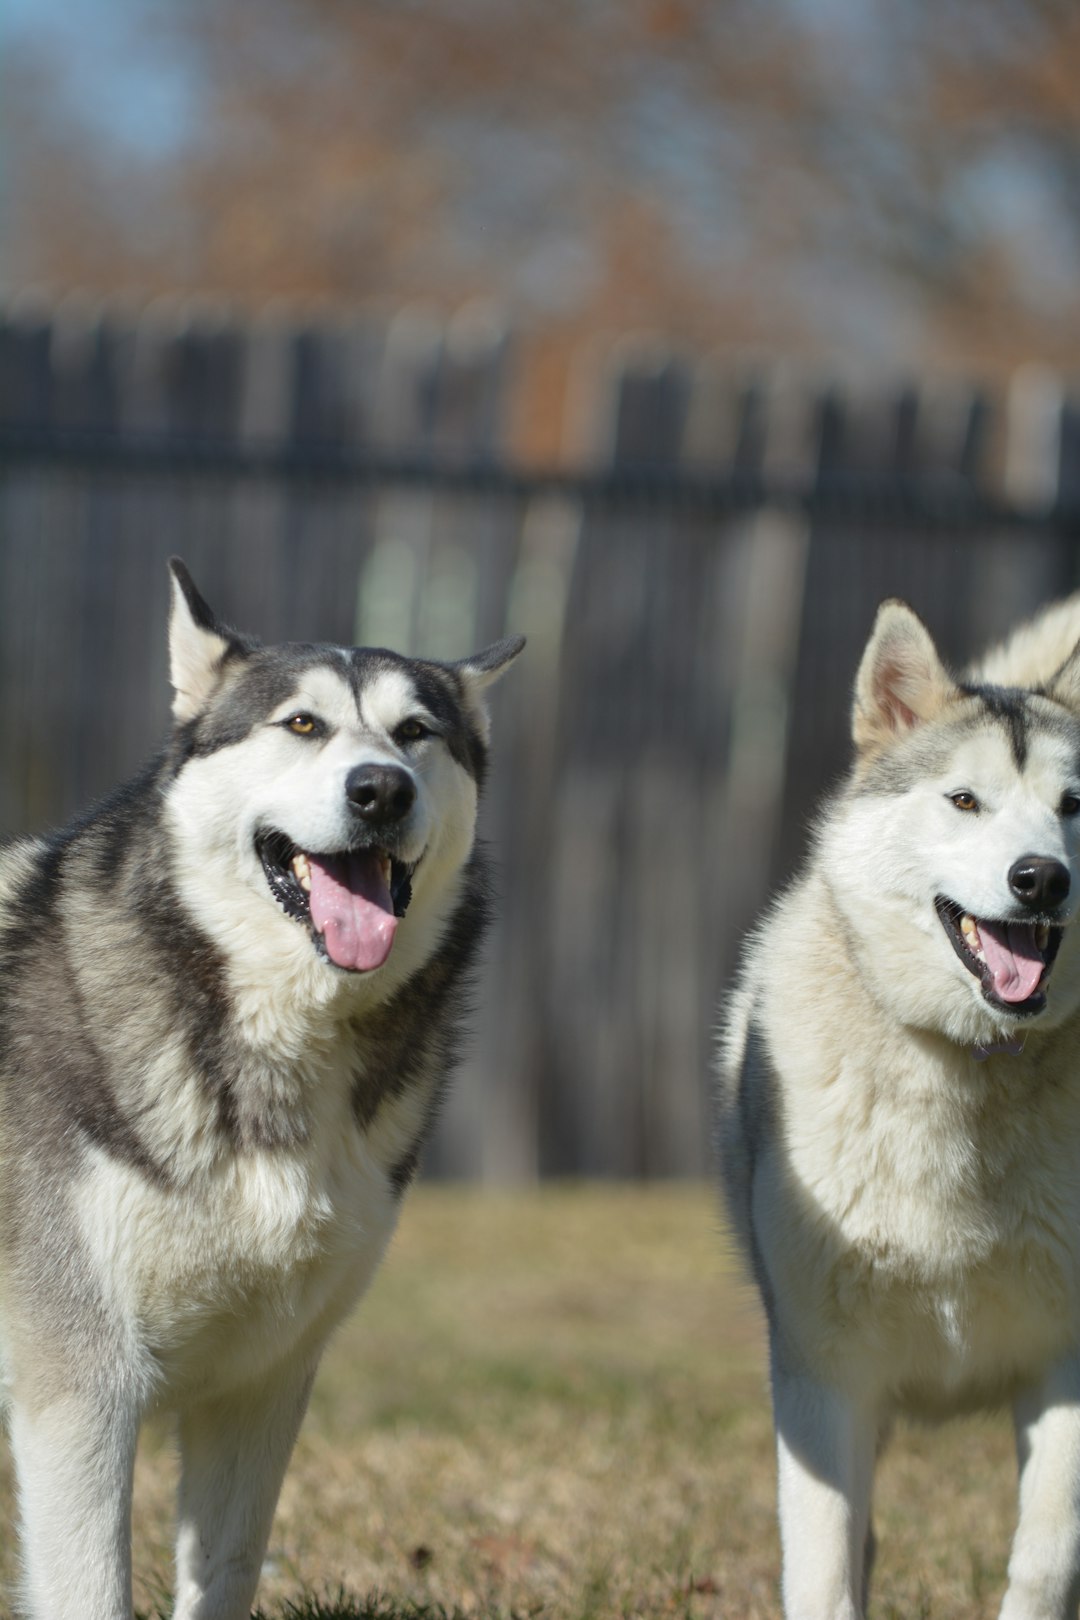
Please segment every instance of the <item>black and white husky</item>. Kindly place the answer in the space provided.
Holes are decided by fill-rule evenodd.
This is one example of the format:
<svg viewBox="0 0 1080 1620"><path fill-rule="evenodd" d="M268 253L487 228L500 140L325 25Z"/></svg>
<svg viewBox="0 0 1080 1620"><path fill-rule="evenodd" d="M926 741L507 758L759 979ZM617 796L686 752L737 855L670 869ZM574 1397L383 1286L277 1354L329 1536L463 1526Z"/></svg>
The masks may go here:
<svg viewBox="0 0 1080 1620"><path fill-rule="evenodd" d="M851 776L822 814L807 870L778 902L750 944L728 1022L720 1092L720 1135L730 1209L760 1289L768 1320L778 1453L785 1614L792 1620L855 1620L864 1613L876 1453L897 1413L927 1418L1008 1402L1014 1408L1020 1469L1020 1508L1001 1620L1076 1620L1080 1583L1080 929L1080 596L1046 614L959 681L947 673L923 624L901 603L883 605L856 679Z"/></svg>
<svg viewBox="0 0 1080 1620"><path fill-rule="evenodd" d="M390 652L300 644L265 647L218 624L181 564L173 562L170 649L175 725L166 749L142 776L60 835L10 844L0 855L0 1348L21 1508L26 1607L37 1620L124 1620L131 1612L130 1505L139 1420L155 1408L178 1413L181 1465L175 1613L179 1620L237 1620L248 1615L281 1482L326 1338L370 1282L388 1240L451 1061L465 981L485 917L485 880L473 833L488 744L482 692L520 651L521 641L503 641L455 665L408 659Z"/></svg>

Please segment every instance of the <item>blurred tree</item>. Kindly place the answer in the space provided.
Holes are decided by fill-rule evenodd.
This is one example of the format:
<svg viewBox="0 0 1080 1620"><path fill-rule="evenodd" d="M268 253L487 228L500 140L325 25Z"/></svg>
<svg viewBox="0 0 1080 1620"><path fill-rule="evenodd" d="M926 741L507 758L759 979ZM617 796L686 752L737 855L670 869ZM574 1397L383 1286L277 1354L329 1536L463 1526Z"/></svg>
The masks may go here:
<svg viewBox="0 0 1080 1620"><path fill-rule="evenodd" d="M118 134L115 100L128 94L122 74L97 69L111 124L71 92L62 33L24 30L7 56L7 282L122 290L199 289L259 303L276 296L339 300L427 298L450 308L473 294L497 298L521 326L568 344L590 328L658 327L697 346L734 344L921 366L931 360L990 372L1033 357L1074 366L1080 359L1080 97L1080 12L1043 0L693 0L259 0L108 1L141 36L142 75L181 63L190 100L187 121L165 145L134 115Z"/></svg>

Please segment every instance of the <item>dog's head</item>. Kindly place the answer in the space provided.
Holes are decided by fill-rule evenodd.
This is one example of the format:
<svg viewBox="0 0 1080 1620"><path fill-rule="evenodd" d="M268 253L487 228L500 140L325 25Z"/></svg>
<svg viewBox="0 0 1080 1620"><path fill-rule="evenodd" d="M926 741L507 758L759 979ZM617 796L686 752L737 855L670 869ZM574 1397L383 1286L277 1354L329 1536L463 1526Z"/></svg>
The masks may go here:
<svg viewBox="0 0 1080 1620"><path fill-rule="evenodd" d="M924 625L904 603L883 604L858 671L853 716L856 762L851 782L822 835L831 887L850 926L861 935L860 955L879 994L907 1020L977 1045L1007 1037L1032 1020L1054 1024L1080 1003L1080 964L1069 930L1080 899L1080 653L1075 653L1038 688L1016 688L954 679L946 670Z"/></svg>
<svg viewBox="0 0 1080 1620"><path fill-rule="evenodd" d="M173 778L166 797L180 853L174 878L200 921L234 961L318 962L329 975L378 975L390 961L409 972L422 960L448 913L473 845L478 795L487 759L488 722L482 694L520 652L522 639L498 642L477 655L449 664L403 657L390 651L303 643L264 647L218 622L180 561L173 559L169 645L174 702Z"/></svg>

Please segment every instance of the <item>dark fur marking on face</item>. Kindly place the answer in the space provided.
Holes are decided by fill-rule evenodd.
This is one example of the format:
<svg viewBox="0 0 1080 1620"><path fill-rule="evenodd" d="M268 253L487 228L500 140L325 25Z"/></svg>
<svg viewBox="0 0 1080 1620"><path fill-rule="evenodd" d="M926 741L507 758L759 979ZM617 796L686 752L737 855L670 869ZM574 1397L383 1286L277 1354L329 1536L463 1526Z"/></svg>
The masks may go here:
<svg viewBox="0 0 1080 1620"><path fill-rule="evenodd" d="M236 671L227 675L218 694L202 713L175 728L168 753L171 774L175 776L189 760L208 756L223 748L240 743L293 693L307 671L322 666L348 682L360 713L364 692L383 671L403 672L416 692L418 702L432 715L453 758L482 787L487 761L487 746L463 703L464 689L459 674L439 664L406 658L386 649L351 648L344 659L328 657L326 648L317 644L295 643L266 649L249 646L236 649Z"/></svg>
<svg viewBox="0 0 1080 1620"><path fill-rule="evenodd" d="M1017 769L1022 771L1026 765L1029 749L1030 712L1029 707L1030 694L1020 689L988 685L963 685L960 689L964 694L977 699L1006 732Z"/></svg>
<svg viewBox="0 0 1080 1620"><path fill-rule="evenodd" d="M288 646L288 658L281 658L281 649L259 650L249 656L210 706L189 725L184 759L209 756L223 748L241 743L260 725L267 723L268 716L291 695L307 670L327 663L324 649L297 644Z"/></svg>
<svg viewBox="0 0 1080 1620"><path fill-rule="evenodd" d="M462 701L464 691L460 677L453 671L430 665L421 665L412 677L423 701L444 728L444 736L452 756L476 781L478 789L483 788L488 754L486 744L467 714Z"/></svg>
<svg viewBox="0 0 1080 1620"><path fill-rule="evenodd" d="M393 671L404 674L414 688L419 703L432 715L453 758L482 788L487 760L487 746L471 720L463 703L464 689L459 675L452 669L433 662L406 658L387 649L353 649L349 675L359 708L365 689L380 672Z"/></svg>
<svg viewBox="0 0 1080 1620"><path fill-rule="evenodd" d="M916 783L936 775L947 766L959 739L981 720L990 720L1004 731L1016 769L1023 770L1029 756L1033 731L1044 731L1060 737L1076 736L1076 721L1043 701L1038 693L1012 688L973 685L958 688L958 695L949 705L939 723L917 727L898 738L894 745L872 760L849 784L849 791L855 794L901 795Z"/></svg>
<svg viewBox="0 0 1080 1620"><path fill-rule="evenodd" d="M359 1130L370 1130L383 1106L416 1087L425 1091L423 1120L413 1142L388 1173L395 1191L403 1192L415 1170L423 1146L433 1126L459 1046L465 1020L470 1010L470 981L483 931L491 911L491 887L482 854L475 852L463 875L463 893L434 956L385 1004L354 1025L358 1062L352 1089L352 1110Z"/></svg>

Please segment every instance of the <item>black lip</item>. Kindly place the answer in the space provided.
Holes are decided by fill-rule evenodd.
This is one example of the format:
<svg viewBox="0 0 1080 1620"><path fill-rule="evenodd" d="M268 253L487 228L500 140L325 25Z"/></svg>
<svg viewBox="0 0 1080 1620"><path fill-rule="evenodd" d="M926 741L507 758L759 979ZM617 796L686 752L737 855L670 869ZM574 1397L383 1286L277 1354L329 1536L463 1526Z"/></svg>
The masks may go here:
<svg viewBox="0 0 1080 1620"><path fill-rule="evenodd" d="M1001 921L1023 921L1036 926L1043 924L1051 930L1044 956L1044 965L1038 987L1024 1002L1006 1003L994 993L988 964L976 957L968 947L960 927L965 911L958 903L940 894L935 899L935 908L947 937L964 966L980 983L983 996L993 1007L1011 1016L1029 1016L1041 1012L1046 1006L1046 986L1066 928L1051 916L1038 915Z"/></svg>
<svg viewBox="0 0 1080 1620"><path fill-rule="evenodd" d="M281 832L271 829L258 834L255 839L255 848L261 862L271 894L287 915L307 926L318 949L325 957L322 936L312 924L309 897L298 881L292 869L292 861L303 849ZM395 916L401 918L405 916L412 898L412 879L419 861L408 863L402 861L390 851L376 845L362 845L338 852L318 851L302 851L307 854L325 858L340 858L360 850L389 855L391 866L390 891Z"/></svg>

